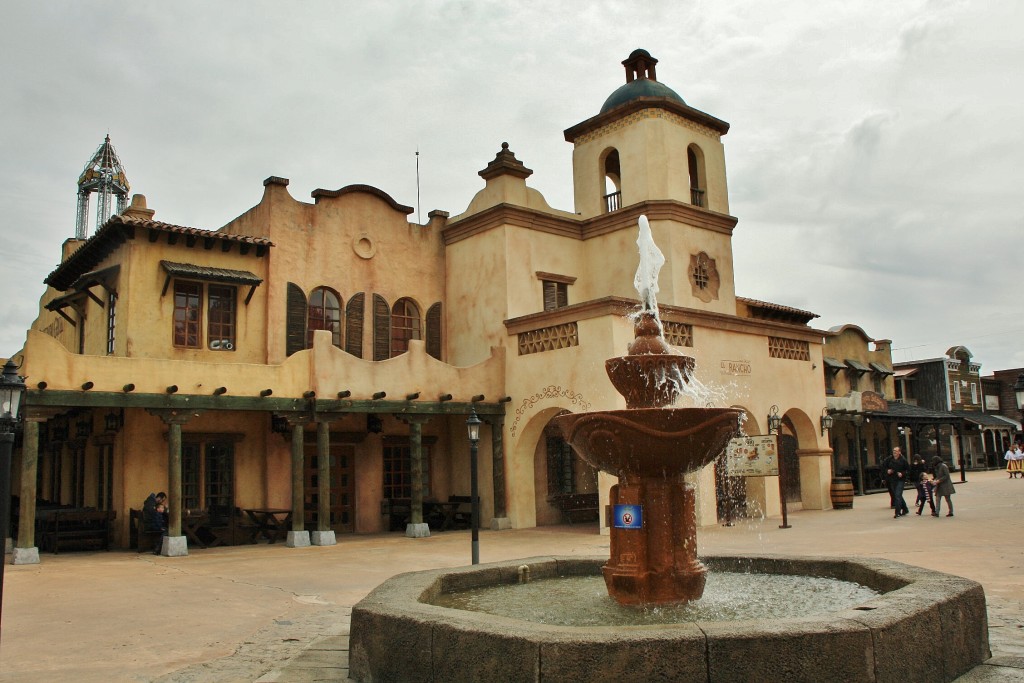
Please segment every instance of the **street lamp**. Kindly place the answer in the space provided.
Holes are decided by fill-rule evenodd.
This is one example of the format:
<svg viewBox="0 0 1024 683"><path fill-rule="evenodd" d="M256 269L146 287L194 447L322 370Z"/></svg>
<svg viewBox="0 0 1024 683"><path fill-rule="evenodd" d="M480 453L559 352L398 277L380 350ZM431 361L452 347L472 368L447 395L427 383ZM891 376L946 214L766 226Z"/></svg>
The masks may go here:
<svg viewBox="0 0 1024 683"><path fill-rule="evenodd" d="M478 444L480 436L480 427L482 423L475 412L475 408L471 406L471 413L466 422L468 438L470 445L471 491L471 548L472 564L479 564L479 522L480 512L478 482Z"/></svg>
<svg viewBox="0 0 1024 683"><path fill-rule="evenodd" d="M821 435L824 436L825 432L832 429L834 423L834 419L828 412L827 407L822 409L820 420L821 431Z"/></svg>
<svg viewBox="0 0 1024 683"><path fill-rule="evenodd" d="M1024 411L1024 373L1020 373L1013 387L1015 393L1018 410Z"/></svg>
<svg viewBox="0 0 1024 683"><path fill-rule="evenodd" d="M0 376L0 535L5 545L10 529L11 487L10 476L11 458L15 436L14 432L18 420L21 398L26 387L22 379L17 373L18 366L8 359ZM6 563L6 557L0 554L0 615L2 615L3 587L4 567Z"/></svg>
<svg viewBox="0 0 1024 683"><path fill-rule="evenodd" d="M782 518L782 523L779 528L785 529L792 528L788 523L788 518L786 498L784 483L784 459L781 447L780 430L781 432L782 419L779 413L779 409L777 405L771 405L767 419L769 434L776 435L776 454L779 472L779 488Z"/></svg>

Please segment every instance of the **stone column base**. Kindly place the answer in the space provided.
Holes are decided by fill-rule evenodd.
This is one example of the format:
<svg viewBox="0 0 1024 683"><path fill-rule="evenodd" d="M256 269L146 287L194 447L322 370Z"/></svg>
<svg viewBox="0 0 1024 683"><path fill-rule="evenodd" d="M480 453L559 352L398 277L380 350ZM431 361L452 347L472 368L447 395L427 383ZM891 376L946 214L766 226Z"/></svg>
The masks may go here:
<svg viewBox="0 0 1024 683"><path fill-rule="evenodd" d="M406 530L406 536L412 538L422 538L429 537L430 535L429 527L427 523L417 523L419 524L408 523Z"/></svg>
<svg viewBox="0 0 1024 683"><path fill-rule="evenodd" d="M325 546L336 545L336 538L335 531L331 530L326 531L316 531L310 532L310 543L315 546Z"/></svg>
<svg viewBox="0 0 1024 683"><path fill-rule="evenodd" d="M506 517L496 518L492 518L490 528L493 530L507 530L512 528L510 518Z"/></svg>
<svg viewBox="0 0 1024 683"><path fill-rule="evenodd" d="M165 536L162 539L162 545L160 555L168 557L182 557L188 555L187 537L183 536L177 536L173 537Z"/></svg>
<svg viewBox="0 0 1024 683"><path fill-rule="evenodd" d="M20 547L14 547L12 553L11 564L15 565L40 564L39 552L37 547L24 548Z"/></svg>
<svg viewBox="0 0 1024 683"><path fill-rule="evenodd" d="M301 547L309 547L311 544L310 535L308 531L305 530L301 531L287 531L286 547L294 548Z"/></svg>

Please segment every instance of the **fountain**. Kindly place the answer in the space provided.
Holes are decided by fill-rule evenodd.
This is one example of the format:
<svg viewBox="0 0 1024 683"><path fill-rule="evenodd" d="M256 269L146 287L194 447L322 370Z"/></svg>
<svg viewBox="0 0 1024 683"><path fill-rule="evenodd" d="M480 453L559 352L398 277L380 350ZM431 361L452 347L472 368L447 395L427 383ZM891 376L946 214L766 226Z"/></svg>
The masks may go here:
<svg viewBox="0 0 1024 683"><path fill-rule="evenodd" d="M706 570L697 558L694 490L682 477L707 465L724 450L729 439L738 432L741 411L734 409L691 409L671 408L691 377L695 360L672 349L663 338L656 300L658 274L665 259L653 240L646 216L639 216L640 263L634 281L642 305L634 324L635 337L625 356L607 360L606 371L617 391L626 399L626 409L559 416L552 421L579 456L598 469L616 475L620 481L611 488L610 501L616 518L610 532L611 556L603 571L609 594L621 604L654 604L683 602L700 598L704 590Z"/></svg>
<svg viewBox="0 0 1024 683"><path fill-rule="evenodd" d="M627 355L606 361L606 373L626 402L626 409L558 416L554 422L574 449L591 464L620 478L609 494L616 519L610 531L610 558L548 557L411 573L391 578L352 608L349 675L357 681L589 681L593 680L812 681L952 680L989 657L984 590L975 582L890 561L874 559L781 557L697 557L694 492L682 476L710 463L738 430L739 409L670 408L691 379L695 361L673 350L662 337L656 300L658 271L665 260L654 243L645 217L640 218L641 259L635 280L641 303ZM872 589L856 601L798 614L704 618L680 623L612 618L597 625L560 624L448 606L455 595L478 589L499 590L529 581L565 581L568 591L601 574L609 596L626 611L667 611L702 598L708 572L736 572L755 580L757 576L807 577L800 591L824 577ZM908 643L928 643L934 656L909 656Z"/></svg>

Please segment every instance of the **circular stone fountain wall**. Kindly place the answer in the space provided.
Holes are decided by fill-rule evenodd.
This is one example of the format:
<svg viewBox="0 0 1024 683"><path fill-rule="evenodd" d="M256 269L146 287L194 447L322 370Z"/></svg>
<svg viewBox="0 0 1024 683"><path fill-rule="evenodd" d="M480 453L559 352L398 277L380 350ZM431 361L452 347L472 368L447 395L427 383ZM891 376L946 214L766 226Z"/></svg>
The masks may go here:
<svg viewBox="0 0 1024 683"><path fill-rule="evenodd" d="M592 627L551 626L477 612L452 609L430 604L438 595L485 586L517 583L521 566L527 565L532 579L599 574L607 558L548 557L406 574L387 580L354 607L351 614L350 676L357 681L649 681L653 680L720 681L950 681L990 657L984 592L978 582L881 559L806 558L782 556L734 557L702 557L711 570L828 577L858 583L882 594L850 609L804 618L691 623L635 627L610 626Z"/></svg>

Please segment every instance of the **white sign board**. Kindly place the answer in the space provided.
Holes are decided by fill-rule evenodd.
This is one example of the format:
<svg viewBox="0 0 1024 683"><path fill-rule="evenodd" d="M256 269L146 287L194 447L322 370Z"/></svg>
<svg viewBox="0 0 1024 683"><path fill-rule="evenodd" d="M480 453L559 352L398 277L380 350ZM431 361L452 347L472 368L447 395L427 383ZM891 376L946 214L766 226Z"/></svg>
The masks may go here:
<svg viewBox="0 0 1024 683"><path fill-rule="evenodd" d="M731 476L778 476L778 458L777 437L773 435L766 436L750 436L735 438L730 440L726 450L726 475Z"/></svg>

